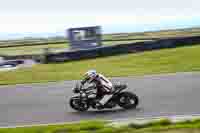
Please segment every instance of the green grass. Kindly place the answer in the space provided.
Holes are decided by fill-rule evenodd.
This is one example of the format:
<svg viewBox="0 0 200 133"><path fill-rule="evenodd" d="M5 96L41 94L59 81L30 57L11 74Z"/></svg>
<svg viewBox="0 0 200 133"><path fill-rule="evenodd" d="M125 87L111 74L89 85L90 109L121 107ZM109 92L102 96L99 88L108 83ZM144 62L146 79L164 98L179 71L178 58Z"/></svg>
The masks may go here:
<svg viewBox="0 0 200 133"><path fill-rule="evenodd" d="M127 41L107 41L103 42L103 45L107 46L116 45L123 44L132 43L139 42L150 41L152 40L129 40Z"/></svg>
<svg viewBox="0 0 200 133"><path fill-rule="evenodd" d="M79 133L81 131L92 131L96 130L103 129L105 125L105 122L101 121L82 121L82 122L74 124L55 125L47 126L38 126L30 127L18 128L14 128L0 129L0 133L70 133Z"/></svg>
<svg viewBox="0 0 200 133"><path fill-rule="evenodd" d="M131 33L125 33L109 34L103 35L103 39L112 39L110 40L119 39L135 39L152 38L161 38L172 37L176 37L193 36L199 36L200 34L200 28L188 28L186 29L167 30L164 30L152 32L151 31L147 32Z"/></svg>
<svg viewBox="0 0 200 133"><path fill-rule="evenodd" d="M135 54L129 54L117 56L113 56L104 58L98 58L89 60L85 60L69 62L58 64L43 64L37 65L31 68L27 68L19 69L14 71L0 72L0 85L7 84L31 83L38 82L60 81L65 80L69 80L80 79L85 72L89 69L95 69L99 72L104 74L109 77L128 76L142 75L153 74L168 73L181 72L196 71L200 71L200 45L196 46L184 47L172 49L167 49L156 51L147 52Z"/></svg>
<svg viewBox="0 0 200 133"><path fill-rule="evenodd" d="M18 55L33 54L39 54L43 53L45 48L50 48L51 51L51 48L54 52L56 50L60 51L58 50L62 51L62 49L70 48L68 47L70 46L66 43L62 43L64 44L59 44L43 45L30 46L16 47L0 48L0 54L5 55Z"/></svg>
<svg viewBox="0 0 200 133"><path fill-rule="evenodd" d="M110 123L103 121L96 121L92 120L94 121L83 121L79 123L73 124L52 125L46 126L38 126L28 127L12 128L8 128L0 129L0 133L159 133L190 133L195 131L196 132L200 132L200 120L192 121L177 123L172 123L168 120L163 120L155 122L151 122L148 124L141 125L140 124L140 129L138 124L134 124L134 126L130 125L114 127L107 125ZM137 128L135 127L136 125L137 125Z"/></svg>

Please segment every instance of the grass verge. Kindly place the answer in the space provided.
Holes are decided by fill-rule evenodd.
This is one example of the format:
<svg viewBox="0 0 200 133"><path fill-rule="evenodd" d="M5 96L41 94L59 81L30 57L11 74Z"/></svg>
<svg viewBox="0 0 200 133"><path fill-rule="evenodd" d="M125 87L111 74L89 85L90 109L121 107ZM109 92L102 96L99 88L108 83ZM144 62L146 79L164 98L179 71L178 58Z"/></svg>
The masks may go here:
<svg viewBox="0 0 200 133"><path fill-rule="evenodd" d="M7 84L31 83L38 82L45 82L54 81L69 80L80 79L84 73L89 69L95 69L109 77L121 76L144 75L151 74L170 73L177 72L196 71L200 71L200 46L198 45L196 46L184 47L172 49L167 49L156 51L147 52L135 54L130 54L117 56L113 56L104 58L99 58L88 60L77 61L69 62L58 64L43 64L37 65L31 68L25 68L7 72L0 72L0 85Z"/></svg>
<svg viewBox="0 0 200 133"><path fill-rule="evenodd" d="M199 119L188 121L186 121L175 123L170 122L170 120L164 119L162 120L148 123L143 125L131 124L125 126L113 127L108 125L108 122L100 121L83 121L79 123L73 124L54 125L44 126L23 127L17 128L6 128L0 129L0 133L153 133L157 132L162 133L190 133L195 131L196 132L200 132L200 121Z"/></svg>
<svg viewBox="0 0 200 133"><path fill-rule="evenodd" d="M0 53L3 55L11 55L9 56L15 55L19 55L34 54L41 54L43 53L45 48L47 48L51 49L55 51L56 50L61 50L69 48L69 45L66 43L62 43L64 44L58 44L42 45L30 46L26 45L28 46L16 47L0 48Z"/></svg>

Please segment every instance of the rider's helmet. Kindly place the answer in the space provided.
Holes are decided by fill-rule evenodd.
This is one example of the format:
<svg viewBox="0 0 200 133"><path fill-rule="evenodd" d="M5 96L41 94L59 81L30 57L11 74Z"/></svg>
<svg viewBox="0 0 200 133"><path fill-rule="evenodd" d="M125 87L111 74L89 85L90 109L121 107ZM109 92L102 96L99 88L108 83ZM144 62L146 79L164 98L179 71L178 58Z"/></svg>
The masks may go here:
<svg viewBox="0 0 200 133"><path fill-rule="evenodd" d="M87 71L84 75L84 77L89 80L87 81L90 82L97 76L97 74L96 70L91 70Z"/></svg>

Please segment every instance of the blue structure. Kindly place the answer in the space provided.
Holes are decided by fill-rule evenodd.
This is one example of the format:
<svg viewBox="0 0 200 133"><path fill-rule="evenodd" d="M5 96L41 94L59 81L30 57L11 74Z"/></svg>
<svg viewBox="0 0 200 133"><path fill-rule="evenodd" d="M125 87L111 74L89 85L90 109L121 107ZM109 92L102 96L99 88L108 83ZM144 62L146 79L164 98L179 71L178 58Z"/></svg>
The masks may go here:
<svg viewBox="0 0 200 133"><path fill-rule="evenodd" d="M67 34L68 34L68 38L70 43L70 47L72 50L77 49L85 49L96 48L101 46L101 27L99 26L95 26L91 27L86 27L72 28L68 29Z"/></svg>

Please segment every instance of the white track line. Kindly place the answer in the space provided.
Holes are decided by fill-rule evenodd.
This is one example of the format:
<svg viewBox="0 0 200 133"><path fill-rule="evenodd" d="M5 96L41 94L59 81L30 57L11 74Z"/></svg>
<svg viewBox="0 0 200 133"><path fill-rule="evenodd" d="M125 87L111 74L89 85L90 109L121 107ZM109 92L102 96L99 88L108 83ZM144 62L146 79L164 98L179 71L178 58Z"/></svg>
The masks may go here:
<svg viewBox="0 0 200 133"><path fill-rule="evenodd" d="M200 118L200 114L193 114L189 115L172 115L166 116L168 115L162 116L149 116L141 117L130 119L120 119L108 120L104 120L110 122L112 125L112 123L115 124L120 123L125 124L134 122L135 123L140 123L140 121L142 121L149 122L153 120L157 120L161 119L166 118L174 122L179 121L189 120L197 118ZM70 122L59 122L55 123L39 124L32 124L28 125L14 126L10 126L0 127L1 128L19 128L26 127L43 126L58 125L71 124L75 124L81 122L79 121L74 121Z"/></svg>

